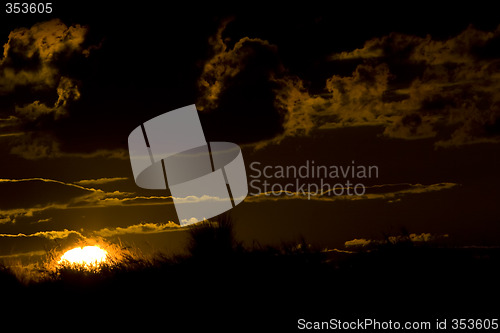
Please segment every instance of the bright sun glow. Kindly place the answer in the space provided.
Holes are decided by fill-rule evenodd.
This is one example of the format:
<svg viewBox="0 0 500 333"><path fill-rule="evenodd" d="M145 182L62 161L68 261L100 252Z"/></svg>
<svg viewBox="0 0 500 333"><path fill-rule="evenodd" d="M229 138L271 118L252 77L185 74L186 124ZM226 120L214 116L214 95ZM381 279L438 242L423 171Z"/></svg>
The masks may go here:
<svg viewBox="0 0 500 333"><path fill-rule="evenodd" d="M64 253L59 262L60 263L66 263L85 266L87 267L96 266L106 261L107 255L107 251L102 249L97 246L86 246L82 248L78 247L70 250Z"/></svg>

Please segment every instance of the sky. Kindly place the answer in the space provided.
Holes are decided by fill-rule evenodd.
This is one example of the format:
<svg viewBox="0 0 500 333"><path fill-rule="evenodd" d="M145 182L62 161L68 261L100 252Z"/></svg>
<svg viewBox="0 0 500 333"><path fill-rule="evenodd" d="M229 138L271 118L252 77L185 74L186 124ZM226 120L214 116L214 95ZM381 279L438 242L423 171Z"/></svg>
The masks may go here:
<svg viewBox="0 0 500 333"><path fill-rule="evenodd" d="M187 229L179 227L175 209L168 191L140 189L134 182L127 147L128 134L140 124L167 111L196 103L207 141L231 141L241 146L249 184L249 197L230 211L237 237L248 246L274 244L302 239L321 248L350 248L409 230L415 241L444 240L456 246L499 246L500 228L499 188L500 146L500 22L493 9L478 1L474 8L420 3L401 9L385 3L329 6L312 2L305 9L278 2L272 9L258 3L231 7L213 3L196 6L143 3L138 8L116 3L104 6L89 2L54 2L52 14L1 14L0 23L0 140L0 257L34 261L54 248L65 248L86 240L98 239L135 246L146 252L161 250L171 254L182 249ZM322 166L330 171L322 177L277 174L279 168L292 170L308 165ZM342 194L316 190L326 184L344 186ZM363 191L362 195L347 195L348 181ZM374 165L377 175L357 172ZM263 187L266 180L274 191L269 193ZM345 172L349 166L357 173Z"/></svg>

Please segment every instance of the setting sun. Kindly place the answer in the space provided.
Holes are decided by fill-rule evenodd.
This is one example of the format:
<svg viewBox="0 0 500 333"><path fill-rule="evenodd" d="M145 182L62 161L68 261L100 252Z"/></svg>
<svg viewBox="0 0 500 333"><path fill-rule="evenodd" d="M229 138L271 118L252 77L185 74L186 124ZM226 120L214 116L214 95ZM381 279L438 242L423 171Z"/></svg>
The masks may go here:
<svg viewBox="0 0 500 333"><path fill-rule="evenodd" d="M84 247L79 247L69 250L63 254L59 262L60 263L66 263L85 266L87 267L96 266L106 261L107 255L107 251L102 249L97 246L86 246Z"/></svg>

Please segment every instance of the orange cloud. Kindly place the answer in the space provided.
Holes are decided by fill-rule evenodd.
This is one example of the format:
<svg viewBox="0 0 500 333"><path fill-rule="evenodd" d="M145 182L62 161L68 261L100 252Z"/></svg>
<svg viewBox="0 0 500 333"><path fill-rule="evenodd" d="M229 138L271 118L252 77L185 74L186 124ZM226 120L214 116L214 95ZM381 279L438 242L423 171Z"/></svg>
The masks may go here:
<svg viewBox="0 0 500 333"><path fill-rule="evenodd" d="M375 57L381 63L391 64L391 57L399 57L398 61L409 66L418 66L423 68L409 84L406 88L391 89L392 96L397 98L389 99L383 106L387 115L393 114L384 125L386 136L404 139L415 139L442 136L435 144L440 147L459 146L465 144L484 142L500 142L500 70L498 57L485 55L486 49L500 39L500 27L490 32L481 31L471 26L458 35L445 40L435 40L429 35L424 38L415 36L394 33L367 41L362 49L346 52L332 56L332 59L345 59L358 58L362 60ZM440 127L452 132L451 136L446 138L440 132ZM384 89L384 84L378 86ZM390 85L385 87L389 91Z"/></svg>
<svg viewBox="0 0 500 333"><path fill-rule="evenodd" d="M106 191L88 186L112 182L125 179L127 178L116 177L118 178L103 178L95 180L80 181L74 182L65 182L53 179L45 178L5 179L0 179L0 184L5 183L20 183L39 182L60 185L81 190L72 193L57 202L50 198L42 197L34 203L27 204L23 207L10 207L5 203L0 211L0 223L13 223L20 218L33 218L38 214L52 210L57 210L110 207L123 206L144 206L173 204L172 196L139 196L132 192L114 191ZM191 202L197 200L203 201L210 200L216 200L216 198L204 197L199 198L195 197L187 197L182 199L186 202ZM47 188L45 193L57 193ZM59 188L58 192L62 192Z"/></svg>
<svg viewBox="0 0 500 333"><path fill-rule="evenodd" d="M170 221L167 223L142 223L126 227L106 228L101 229L97 231L93 232L94 235L106 238L116 236L127 234L148 234L164 232L180 230L181 229L180 225Z"/></svg>
<svg viewBox="0 0 500 333"><path fill-rule="evenodd" d="M80 93L75 80L62 76L59 81L57 89L58 98L52 107L47 106L38 100L22 107L16 106L15 111L20 117L31 121L35 120L44 115L52 114L55 119L57 119L68 114L67 113L66 107L69 102L77 100L80 98Z"/></svg>
<svg viewBox="0 0 500 333"><path fill-rule="evenodd" d="M74 183L82 186L97 185L105 184L113 182L126 180L129 178L125 177L114 177L112 178L105 178L93 179L89 179L81 180Z"/></svg>
<svg viewBox="0 0 500 333"><path fill-rule="evenodd" d="M344 243L345 247L364 247L371 244L372 242L371 240L367 240L367 239L362 238L360 239L355 239L348 241L347 241Z"/></svg>
<svg viewBox="0 0 500 333"><path fill-rule="evenodd" d="M500 39L500 27L493 31L482 31L470 26L461 33L444 40L438 40L429 35L424 37L395 33L366 41L362 48L330 55L329 61L360 61L352 73L346 76L332 75L325 81L323 91L311 93L303 79L285 70L270 71L268 76L275 98L275 107L282 116L282 131L273 138L255 143L253 147L260 148L270 143L278 143L286 137L308 135L317 130L359 126L383 126L385 136L407 140L434 138L436 147L446 147L483 142L500 142L500 57L491 51ZM277 52L277 47L264 40L245 37L236 42L231 49L222 38L225 22L211 41L215 55L207 61L200 82L202 96L199 101L208 109L216 108L223 94L233 83L230 79L243 71L248 62L248 55L262 45Z"/></svg>
<svg viewBox="0 0 500 333"><path fill-rule="evenodd" d="M82 52L82 46L87 31L86 27L76 25L68 27L58 19L35 24L30 28L19 28L13 31L9 34L8 41L4 46L3 58L0 62L0 93L6 93L12 91L16 86L25 85L31 85L39 88L54 87L58 85L60 76L58 69L55 65L56 59L63 57L67 57L73 53L78 52Z"/></svg>
<svg viewBox="0 0 500 333"><path fill-rule="evenodd" d="M310 134L313 130L346 127L384 125L394 122L397 118L390 106L384 99L384 94L388 88L388 82L391 76L388 66L384 64L375 65L361 64L355 70L351 76L343 77L335 75L326 80L325 93L319 94L312 94L306 89L302 80L295 76L286 76L279 78L273 78L279 87L276 92L276 107L285 115L283 125L283 133L268 141L259 142L256 147L259 148L269 143L281 141L284 137Z"/></svg>
<svg viewBox="0 0 500 333"><path fill-rule="evenodd" d="M21 102L13 106L14 113L0 120L0 127L5 132L0 136L9 141L11 148L11 153L27 159L33 159L63 157L76 157L87 158L100 157L124 159L129 157L124 150L101 150L89 153L69 153L61 151L59 142L50 131L45 131L45 122L40 120L56 120L69 115L68 106L81 97L79 82L75 79L61 74L60 67L72 57L80 55L87 57L92 49L99 48L100 45L84 49L83 46L88 28L80 25L67 26L57 18L49 21L38 23L29 28L19 28L10 32L8 40L3 49L3 56L0 60L0 95L13 93L19 87L27 87L34 96L32 100ZM57 94L57 100L48 103L40 97ZM32 123L36 123L36 131L25 132L25 128L32 128Z"/></svg>
<svg viewBox="0 0 500 333"><path fill-rule="evenodd" d="M4 237L7 238L18 238L33 237L37 237L49 239L51 240L68 238L71 235L75 235L79 238L84 238L82 234L76 231L72 230L65 229L61 231L56 231L54 230L37 232L32 234L25 234L21 233L17 234L0 234L0 238Z"/></svg>
<svg viewBox="0 0 500 333"><path fill-rule="evenodd" d="M201 111L209 111L214 109L218 106L221 95L228 85L228 81L236 76L246 67L248 60L254 56L256 47L261 46L275 52L276 47L265 40L258 38L254 38L244 37L237 41L231 49L222 36L227 24L232 21L230 19L222 22L215 36L210 38L209 43L212 47L214 55L204 64L203 71L198 81L198 85L200 93L197 103L197 108Z"/></svg>
<svg viewBox="0 0 500 333"><path fill-rule="evenodd" d="M344 242L345 247L366 247L370 245L393 244L400 242L407 242L418 243L429 242L444 238L448 238L450 236L447 234L440 234L422 233L420 234L412 233L407 235L389 236L384 240L373 240L361 238L362 239L355 239Z"/></svg>

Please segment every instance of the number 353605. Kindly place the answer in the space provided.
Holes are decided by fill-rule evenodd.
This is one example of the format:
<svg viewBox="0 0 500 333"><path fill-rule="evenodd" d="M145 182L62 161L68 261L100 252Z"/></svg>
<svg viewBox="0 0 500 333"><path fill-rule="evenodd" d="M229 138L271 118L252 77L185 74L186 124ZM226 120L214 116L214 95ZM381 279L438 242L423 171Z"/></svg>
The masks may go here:
<svg viewBox="0 0 500 333"><path fill-rule="evenodd" d="M497 330L499 327L498 319L452 319L452 330L458 329L462 330L466 329L473 330L489 330L487 329Z"/></svg>
<svg viewBox="0 0 500 333"><path fill-rule="evenodd" d="M44 13L48 14L52 13L52 3L6 3L5 12L8 14L25 14L32 13L30 14L40 13Z"/></svg>

